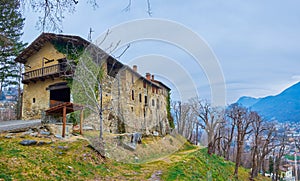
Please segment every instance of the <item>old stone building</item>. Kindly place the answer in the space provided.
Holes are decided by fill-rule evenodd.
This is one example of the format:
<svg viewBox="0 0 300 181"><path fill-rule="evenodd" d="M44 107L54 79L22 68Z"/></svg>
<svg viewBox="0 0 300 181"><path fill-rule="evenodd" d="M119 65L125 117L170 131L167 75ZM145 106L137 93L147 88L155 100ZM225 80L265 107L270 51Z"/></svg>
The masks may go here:
<svg viewBox="0 0 300 181"><path fill-rule="evenodd" d="M137 66L130 67L123 64L82 38L77 36L64 35L48 33L43 33L35 40L14 60L23 64L26 70L22 75L23 88L22 113L22 118L26 120L36 119L40 119L45 115L45 111L64 103L73 101L74 96L70 84L69 78L73 76L74 71L70 70L68 60L78 58L74 52L80 50L80 52L84 51L87 47L92 45L97 52L106 55L101 57L103 59L100 66L104 73L101 84L102 90L101 101L103 109L103 117L104 131L115 133L130 132L139 131L145 133L156 131L164 135L169 129L169 123L167 117L167 106L169 97L170 89L161 82L155 79L154 75L147 73L145 77L140 75L137 70ZM99 129L99 116L95 113L88 113L84 119L84 124L91 126L95 129ZM99 96L96 101L100 101Z"/></svg>

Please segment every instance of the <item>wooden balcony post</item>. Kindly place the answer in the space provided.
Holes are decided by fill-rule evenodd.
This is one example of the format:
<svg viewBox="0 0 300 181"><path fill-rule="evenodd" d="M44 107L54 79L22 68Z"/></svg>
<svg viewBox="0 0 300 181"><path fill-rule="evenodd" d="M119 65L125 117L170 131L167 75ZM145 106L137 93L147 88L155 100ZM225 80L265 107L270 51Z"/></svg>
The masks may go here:
<svg viewBox="0 0 300 181"><path fill-rule="evenodd" d="M64 106L63 109L63 122L62 135L63 139L65 137L66 123L66 106Z"/></svg>

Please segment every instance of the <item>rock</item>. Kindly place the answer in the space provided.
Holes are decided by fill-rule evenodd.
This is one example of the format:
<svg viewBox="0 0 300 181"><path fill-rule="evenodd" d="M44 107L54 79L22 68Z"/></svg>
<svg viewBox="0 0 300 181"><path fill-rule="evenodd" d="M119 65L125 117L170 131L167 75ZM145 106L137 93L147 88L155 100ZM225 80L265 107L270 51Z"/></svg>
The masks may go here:
<svg viewBox="0 0 300 181"><path fill-rule="evenodd" d="M123 147L128 150L133 151L136 149L136 144L134 143L128 142L130 143L123 143Z"/></svg>
<svg viewBox="0 0 300 181"><path fill-rule="evenodd" d="M19 143L24 146L36 145L37 143L37 141L35 140L24 140Z"/></svg>
<svg viewBox="0 0 300 181"><path fill-rule="evenodd" d="M34 132L33 131L32 129L27 130L29 131L23 132L21 136L24 136L29 135Z"/></svg>
<svg viewBox="0 0 300 181"><path fill-rule="evenodd" d="M55 135L55 137L59 139L63 139L64 138L60 135Z"/></svg>
<svg viewBox="0 0 300 181"><path fill-rule="evenodd" d="M59 146L56 148L63 150L67 150L69 148L66 146Z"/></svg>
<svg viewBox="0 0 300 181"><path fill-rule="evenodd" d="M39 132L37 132L30 133L30 136L37 137L38 133Z"/></svg>
<svg viewBox="0 0 300 181"><path fill-rule="evenodd" d="M142 142L142 134L137 132L135 133L133 133L131 139L131 143L137 144L135 143L137 143L141 144Z"/></svg>
<svg viewBox="0 0 300 181"><path fill-rule="evenodd" d="M16 134L11 133L7 133L9 134L5 135L5 138L10 139L16 137L14 135Z"/></svg>
<svg viewBox="0 0 300 181"><path fill-rule="evenodd" d="M153 131L153 136L159 136L159 133L157 131Z"/></svg>
<svg viewBox="0 0 300 181"><path fill-rule="evenodd" d="M47 144L51 144L53 142L48 142L40 141L36 144L39 146L46 145Z"/></svg>
<svg viewBox="0 0 300 181"><path fill-rule="evenodd" d="M50 135L50 132L46 131L40 131L40 134L43 135L48 135L46 136Z"/></svg>
<svg viewBox="0 0 300 181"><path fill-rule="evenodd" d="M39 141L37 144L37 146L41 146L46 144L47 143L43 141Z"/></svg>
<svg viewBox="0 0 300 181"><path fill-rule="evenodd" d="M138 163L139 159L136 155L134 158L136 163L137 161Z"/></svg>

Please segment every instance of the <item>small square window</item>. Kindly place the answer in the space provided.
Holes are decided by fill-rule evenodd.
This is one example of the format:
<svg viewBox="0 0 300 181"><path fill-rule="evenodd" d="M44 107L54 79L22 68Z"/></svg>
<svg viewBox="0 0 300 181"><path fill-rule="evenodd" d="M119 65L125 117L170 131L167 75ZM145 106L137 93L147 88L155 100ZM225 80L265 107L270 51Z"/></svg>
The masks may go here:
<svg viewBox="0 0 300 181"><path fill-rule="evenodd" d="M134 90L132 90L132 92L131 97L133 101L134 99Z"/></svg>

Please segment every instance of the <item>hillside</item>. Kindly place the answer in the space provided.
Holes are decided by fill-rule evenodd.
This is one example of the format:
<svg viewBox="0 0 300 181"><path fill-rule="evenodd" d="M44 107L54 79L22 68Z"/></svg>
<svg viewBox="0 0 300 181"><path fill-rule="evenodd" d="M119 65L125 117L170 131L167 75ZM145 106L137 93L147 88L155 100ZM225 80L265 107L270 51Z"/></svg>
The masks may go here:
<svg viewBox="0 0 300 181"><path fill-rule="evenodd" d="M227 180L232 179L234 164L216 156L210 156L206 154L206 149L201 149L187 143L178 151L172 154L148 163L138 164L133 164L117 162L109 159L104 159L89 147L89 142L83 138L66 141L57 140L51 143L45 138L35 138L37 141L47 143L39 146L23 146L18 143L25 138L17 137L9 139L3 137L5 136L0 134L0 179L9 180L149 180L155 180L159 179L164 180L205 180L211 176L215 180ZM248 180L248 170L241 168L240 173L240 180ZM32 137L27 136L26 139L32 139ZM266 180L266 178L262 179L259 180Z"/></svg>
<svg viewBox="0 0 300 181"><path fill-rule="evenodd" d="M274 96L270 96L258 99L249 97L241 97L237 102L261 114L262 116L268 120L277 120L282 122L287 121L299 121L300 115L300 82L288 88L279 94Z"/></svg>

